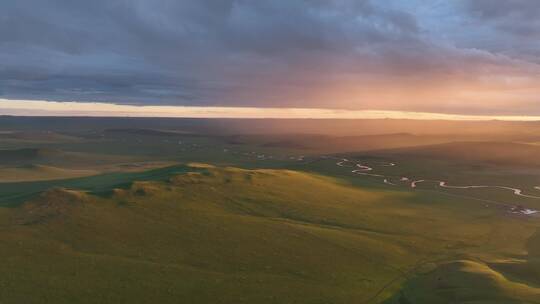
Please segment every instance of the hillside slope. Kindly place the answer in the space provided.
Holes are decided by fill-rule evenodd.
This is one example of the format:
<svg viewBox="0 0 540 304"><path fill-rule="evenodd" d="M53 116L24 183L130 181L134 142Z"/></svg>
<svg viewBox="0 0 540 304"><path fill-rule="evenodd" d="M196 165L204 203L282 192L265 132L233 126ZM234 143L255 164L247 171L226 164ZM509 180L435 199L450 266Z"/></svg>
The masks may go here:
<svg viewBox="0 0 540 304"><path fill-rule="evenodd" d="M516 259L502 262L486 264L478 261L466 260L459 260L443 263L434 269L420 275L406 284L402 291L385 303L467 303L471 302L488 303L540 303L540 288L538 284L540 277L540 229L527 240L527 254L522 260ZM517 278L521 280L512 280Z"/></svg>

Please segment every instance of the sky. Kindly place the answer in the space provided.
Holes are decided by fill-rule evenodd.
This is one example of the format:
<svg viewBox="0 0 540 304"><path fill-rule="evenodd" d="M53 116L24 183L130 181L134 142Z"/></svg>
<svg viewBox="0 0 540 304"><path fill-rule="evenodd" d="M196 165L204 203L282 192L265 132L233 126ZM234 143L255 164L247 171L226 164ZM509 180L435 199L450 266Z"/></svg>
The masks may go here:
<svg viewBox="0 0 540 304"><path fill-rule="evenodd" d="M207 107L220 108L229 107L279 109L301 108L351 111L385 111L483 116L540 116L540 1L534 0L335 0L289 0L285 1L219 0L1 0L0 5L0 115L8 108L31 109L40 100L45 111L63 105L69 108L95 105L94 111L104 111L112 104L143 109L148 106L191 108ZM70 104L44 101L75 102Z"/></svg>

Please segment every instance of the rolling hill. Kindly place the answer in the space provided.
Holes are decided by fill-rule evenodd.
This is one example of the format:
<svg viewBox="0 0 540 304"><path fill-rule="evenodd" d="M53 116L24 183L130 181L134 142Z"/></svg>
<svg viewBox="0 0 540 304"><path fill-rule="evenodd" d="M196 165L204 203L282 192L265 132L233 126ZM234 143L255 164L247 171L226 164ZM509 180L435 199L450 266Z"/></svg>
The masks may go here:
<svg viewBox="0 0 540 304"><path fill-rule="evenodd" d="M416 193L354 187L342 180L298 171L261 169L253 170L193 164L182 173L175 169L161 169L124 176L116 188L98 195L80 189L96 189L99 177L83 178L63 188L50 186L26 202L0 209L0 249L4 261L0 265L0 303L100 303L377 303L404 294L409 295L409 286L429 286L441 273L472 273L478 290L488 294L493 286L519 284L524 287L521 293L508 293L504 287L488 299L502 301L521 301L536 293L530 282L537 279L534 274L525 276L517 270L511 278L502 278L485 265L503 259L526 257L539 223L511 216L496 208L488 208L474 201L421 192ZM438 297L439 290L424 289L428 299L455 299ZM108 176L101 186L114 184L113 177ZM472 262L461 262L465 256ZM449 282L459 282L449 276Z"/></svg>
<svg viewBox="0 0 540 304"><path fill-rule="evenodd" d="M518 281L513 281L502 274L494 270L484 263L467 260L457 260L442 264L434 270L426 274L421 275L416 279L409 283L405 289L401 291L399 295L385 303L389 303L499 303L539 303L540 299L540 288L525 284Z"/></svg>

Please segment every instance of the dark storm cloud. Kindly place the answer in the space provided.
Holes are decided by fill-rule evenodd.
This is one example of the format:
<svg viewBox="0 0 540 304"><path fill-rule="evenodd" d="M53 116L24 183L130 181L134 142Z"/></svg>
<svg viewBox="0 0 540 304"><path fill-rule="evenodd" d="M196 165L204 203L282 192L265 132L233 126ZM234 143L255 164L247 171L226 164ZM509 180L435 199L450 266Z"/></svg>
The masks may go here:
<svg viewBox="0 0 540 304"><path fill-rule="evenodd" d="M521 23L528 23L536 21L540 13L540 7L537 1L525 0L467 0L465 3L470 12L479 17L491 19L496 19L519 18L513 20L521 20Z"/></svg>
<svg viewBox="0 0 540 304"><path fill-rule="evenodd" d="M468 0L464 2L465 10L470 18L476 21L475 25L481 26L492 31L492 35L486 38L494 40L485 47L492 47L497 51L505 52L518 57L525 56L540 64L540 2L533 0Z"/></svg>
<svg viewBox="0 0 540 304"><path fill-rule="evenodd" d="M482 82L478 74L508 74L534 78L537 71L523 68L523 63L537 50L533 42L509 49L496 39L494 31L504 31L513 37L527 32L519 26L527 27L530 35L536 35L534 27L523 21L537 18L540 5L535 1L464 1L459 5L448 5L443 1L386 1L351 0L337 1L310 0L268 1L228 0L100 0L86 1L52 0L5 0L0 2L0 97L34 99L107 101L142 104L288 106L366 107L437 110L442 107L434 102L373 101L371 97L348 102L345 97L325 96L321 90L343 92L348 85L362 92L387 91L383 88L393 83L403 87L403 95L421 83L454 84L460 77ZM483 25L476 32L459 25L464 19ZM453 36L442 25L447 24L457 31L470 34ZM480 43L475 35L484 37Z"/></svg>
<svg viewBox="0 0 540 304"><path fill-rule="evenodd" d="M401 12L378 9L367 1L290 1L286 3L278 1L117 1L53 1L7 0L0 4L0 78L5 94L47 96L51 98L79 98L79 94L101 99L147 100L151 97L173 103L219 102L217 98L229 96L228 91L236 91L243 81L250 82L250 76L260 77L272 75L271 70L297 63L304 66L321 64L351 52L355 47L400 40L401 36L418 31L414 18Z"/></svg>

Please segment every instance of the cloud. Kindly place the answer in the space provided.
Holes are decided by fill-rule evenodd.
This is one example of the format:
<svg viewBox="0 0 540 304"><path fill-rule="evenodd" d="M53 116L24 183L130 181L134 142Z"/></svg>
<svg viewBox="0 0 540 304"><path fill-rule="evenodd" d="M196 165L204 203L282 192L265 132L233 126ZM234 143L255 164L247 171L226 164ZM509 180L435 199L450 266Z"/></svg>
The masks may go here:
<svg viewBox="0 0 540 304"><path fill-rule="evenodd" d="M464 0L463 5L467 14L473 21L474 25L485 28L490 35L486 38L492 41L486 41L486 47L515 56L525 56L536 63L540 63L540 3L533 0L515 0L511 1L497 0Z"/></svg>
<svg viewBox="0 0 540 304"><path fill-rule="evenodd" d="M267 118L290 119L390 119L436 120L465 121L486 121L490 120L513 121L540 121L540 116L522 116L470 115L463 115L421 112L399 111L353 110L310 108L231 107L195 106L133 105L125 105L91 102L67 102L28 100L8 100L0 99L0 110L9 115L36 116L67 116L98 117L102 116L113 117L157 117L180 118Z"/></svg>
<svg viewBox="0 0 540 304"><path fill-rule="evenodd" d="M99 101L133 104L312 107L413 110L454 112L461 111L528 112L537 99L539 70L535 55L537 45L520 38L521 31L510 25L528 27L527 23L515 20L532 20L539 15L539 5L534 1L491 1L463 1L458 5L450 5L446 2L421 0L380 2L364 0L325 1L321 0L261 1L235 0L212 1L208 0L114 0L74 1L4 0L0 4L0 95L6 98ZM516 43L509 48L496 36L502 32Z"/></svg>

